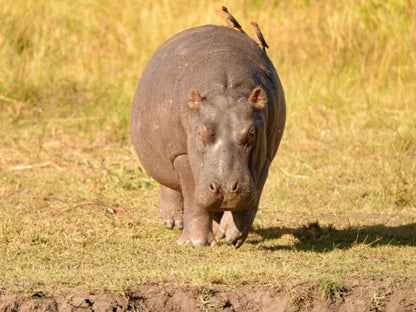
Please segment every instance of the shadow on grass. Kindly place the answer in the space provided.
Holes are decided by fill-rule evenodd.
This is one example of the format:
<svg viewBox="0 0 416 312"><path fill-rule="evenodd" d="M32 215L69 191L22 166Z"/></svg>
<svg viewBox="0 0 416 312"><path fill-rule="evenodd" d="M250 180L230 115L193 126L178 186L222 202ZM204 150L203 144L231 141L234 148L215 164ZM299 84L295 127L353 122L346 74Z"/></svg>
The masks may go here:
<svg viewBox="0 0 416 312"><path fill-rule="evenodd" d="M278 250L289 250L293 249L297 250L321 252L327 252L335 249L347 249L359 245L364 245L373 247L386 245L397 246L416 246L416 223L393 227L387 226L381 224L361 227L353 227L339 230L329 226L322 227L316 222L297 228L274 227L253 229L253 232L261 236L261 239L256 239L248 241L249 244L260 244L269 240L279 239L286 234L293 235L295 244L285 245L277 241L275 245L266 244L261 247L265 249L273 251Z"/></svg>

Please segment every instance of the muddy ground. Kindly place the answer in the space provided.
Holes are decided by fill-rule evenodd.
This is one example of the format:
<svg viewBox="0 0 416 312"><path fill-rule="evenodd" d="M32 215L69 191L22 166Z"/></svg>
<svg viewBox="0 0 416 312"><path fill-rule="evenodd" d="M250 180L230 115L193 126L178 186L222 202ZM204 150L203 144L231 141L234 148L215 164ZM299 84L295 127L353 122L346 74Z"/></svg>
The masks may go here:
<svg viewBox="0 0 416 312"><path fill-rule="evenodd" d="M128 289L124 295L98 292L90 292L83 290L70 290L55 294L51 294L39 292L29 296L0 294L0 311L109 311L113 312L124 311L269 311L277 312L284 311L386 311L416 311L416 295L415 288L408 285L392 289L388 282L370 280L357 287L351 287L345 293L335 294L331 297L323 298L319 288L310 286L298 286L289 290L279 289L264 289L245 287L232 289L221 286L203 287L181 287L173 285L142 285Z"/></svg>

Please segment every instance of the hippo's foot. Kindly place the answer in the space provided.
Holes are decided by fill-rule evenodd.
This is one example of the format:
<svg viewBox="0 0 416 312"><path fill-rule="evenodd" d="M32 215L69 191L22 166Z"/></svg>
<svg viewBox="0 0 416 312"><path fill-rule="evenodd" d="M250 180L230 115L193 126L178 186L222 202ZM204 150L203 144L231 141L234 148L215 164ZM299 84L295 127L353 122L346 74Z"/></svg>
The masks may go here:
<svg viewBox="0 0 416 312"><path fill-rule="evenodd" d="M257 210L253 209L251 210L236 212L225 212L221 220L219 228L218 239L225 239L226 243L235 246L235 248L239 248L243 244L247 237L255 216Z"/></svg>
<svg viewBox="0 0 416 312"><path fill-rule="evenodd" d="M212 229L212 221L208 213L203 212L197 213L194 211L187 215L186 212L186 207L185 210L185 226L181 235L177 242L180 245L203 246L213 246L217 245Z"/></svg>
<svg viewBox="0 0 416 312"><path fill-rule="evenodd" d="M166 228L171 229L175 228L179 230L183 230L183 197L181 193L161 185L160 188L160 202L159 207L160 215L163 221Z"/></svg>
<svg viewBox="0 0 416 312"><path fill-rule="evenodd" d="M208 235L187 235L184 231L181 236L177 241L178 244L181 245L200 246L213 246L217 245L215 238L213 233L209 233Z"/></svg>

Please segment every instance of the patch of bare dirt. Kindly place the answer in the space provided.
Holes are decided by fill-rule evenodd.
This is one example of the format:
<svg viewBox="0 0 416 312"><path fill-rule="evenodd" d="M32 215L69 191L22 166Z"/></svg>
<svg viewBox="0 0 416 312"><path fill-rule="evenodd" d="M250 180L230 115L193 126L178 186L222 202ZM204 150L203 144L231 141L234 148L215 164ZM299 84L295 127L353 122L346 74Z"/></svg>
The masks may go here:
<svg viewBox="0 0 416 312"><path fill-rule="evenodd" d="M366 287L352 288L341 298L329 298L323 299L318 290L314 287L299 286L287 291L276 289L264 289L244 287L232 289L221 286L203 287L190 287L184 288L173 285L143 285L130 288L125 295L106 293L92 293L84 290L70 291L58 294L38 293L29 298L19 295L0 295L0 312L29 311L61 311L65 312L80 311L98 312L145 311L225 311L229 312L240 311L271 311L275 312L298 311L338 311L342 312L359 311L389 312L394 311L407 312L416 311L416 293L413 287L407 286L392 290L382 283L375 283L369 280Z"/></svg>

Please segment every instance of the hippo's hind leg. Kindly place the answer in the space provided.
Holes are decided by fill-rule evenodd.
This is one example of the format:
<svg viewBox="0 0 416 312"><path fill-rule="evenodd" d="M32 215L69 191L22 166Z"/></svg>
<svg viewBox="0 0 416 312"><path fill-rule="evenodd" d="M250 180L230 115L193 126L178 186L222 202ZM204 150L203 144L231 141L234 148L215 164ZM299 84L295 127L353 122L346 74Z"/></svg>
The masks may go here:
<svg viewBox="0 0 416 312"><path fill-rule="evenodd" d="M219 232L219 229L221 220L223 216L224 212L220 211L213 211L209 213L212 220L212 224L213 232L216 236Z"/></svg>
<svg viewBox="0 0 416 312"><path fill-rule="evenodd" d="M159 207L160 215L167 229L172 229L175 227L180 230L184 229L183 228L183 207L184 203L182 194L179 192L162 185L160 187L160 200Z"/></svg>

